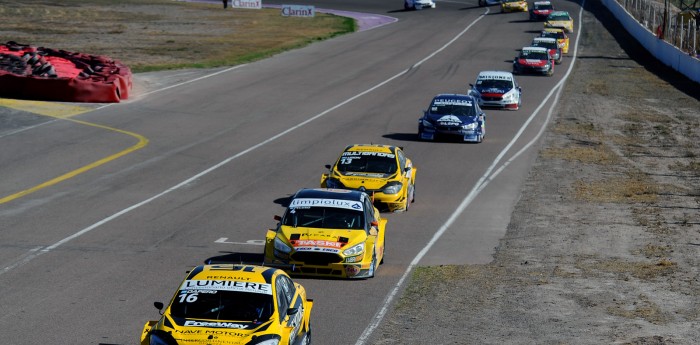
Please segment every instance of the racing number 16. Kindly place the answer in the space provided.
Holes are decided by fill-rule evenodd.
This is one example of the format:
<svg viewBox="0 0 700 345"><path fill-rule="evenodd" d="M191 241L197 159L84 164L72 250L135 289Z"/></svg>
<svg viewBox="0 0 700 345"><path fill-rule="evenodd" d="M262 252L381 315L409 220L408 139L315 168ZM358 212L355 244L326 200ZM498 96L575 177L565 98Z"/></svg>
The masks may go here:
<svg viewBox="0 0 700 345"><path fill-rule="evenodd" d="M197 295L196 293L191 294L185 293L180 295L179 294L180 299L179 303L185 303L183 302L191 303L196 301L198 296Z"/></svg>

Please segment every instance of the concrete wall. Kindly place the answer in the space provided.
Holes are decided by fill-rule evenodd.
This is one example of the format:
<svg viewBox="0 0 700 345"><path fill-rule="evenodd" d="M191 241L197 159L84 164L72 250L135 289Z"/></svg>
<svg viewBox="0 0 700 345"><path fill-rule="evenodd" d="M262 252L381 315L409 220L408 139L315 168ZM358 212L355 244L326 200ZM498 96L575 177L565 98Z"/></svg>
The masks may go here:
<svg viewBox="0 0 700 345"><path fill-rule="evenodd" d="M602 0L602 2L620 22L627 31L643 46L653 55L664 64L671 67L695 82L700 83L700 59L695 58L684 52L667 42L656 37L655 34L644 27L615 0Z"/></svg>

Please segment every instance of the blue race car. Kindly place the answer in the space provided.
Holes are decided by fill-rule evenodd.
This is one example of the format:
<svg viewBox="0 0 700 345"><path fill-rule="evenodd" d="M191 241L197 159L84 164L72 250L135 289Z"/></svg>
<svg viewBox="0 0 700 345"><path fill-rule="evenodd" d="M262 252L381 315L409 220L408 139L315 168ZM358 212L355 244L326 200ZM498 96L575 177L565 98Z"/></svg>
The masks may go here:
<svg viewBox="0 0 700 345"><path fill-rule="evenodd" d="M479 106L477 101L473 96L460 94L439 94L433 98L430 104L429 109L424 112L424 116L418 120L418 135L421 140L435 140L436 136L455 137L460 139L465 142L482 142L485 134L485 115Z"/></svg>

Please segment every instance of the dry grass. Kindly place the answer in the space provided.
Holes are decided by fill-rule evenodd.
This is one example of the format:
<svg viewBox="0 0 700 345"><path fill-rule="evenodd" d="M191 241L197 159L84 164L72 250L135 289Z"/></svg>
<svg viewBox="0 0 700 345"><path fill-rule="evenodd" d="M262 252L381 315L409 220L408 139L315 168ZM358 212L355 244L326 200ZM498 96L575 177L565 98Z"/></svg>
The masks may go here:
<svg viewBox="0 0 700 345"><path fill-rule="evenodd" d="M613 177L602 180L594 181L587 181L580 179L575 182L573 187L575 196L578 200L590 202L623 203L652 203L657 201L659 192L657 184L643 174L636 173L629 173L624 177Z"/></svg>
<svg viewBox="0 0 700 345"><path fill-rule="evenodd" d="M583 163L605 165L615 164L619 163L619 157L607 146L603 144L592 146L579 146L562 148L554 147L546 148L541 151L541 155L545 158L556 158L571 161L577 161Z"/></svg>
<svg viewBox="0 0 700 345"><path fill-rule="evenodd" d="M56 49L108 56L124 63L136 72L153 70L192 67L211 67L240 64L256 60L315 41L354 31L355 25L352 19L319 13L314 18L282 17L278 9L247 10L243 9L223 9L220 2L213 4L177 2L168 0L126 1L86 0L82 1L72 0L57 2L33 1L0 1L0 17L2 21L0 35L4 40Z"/></svg>

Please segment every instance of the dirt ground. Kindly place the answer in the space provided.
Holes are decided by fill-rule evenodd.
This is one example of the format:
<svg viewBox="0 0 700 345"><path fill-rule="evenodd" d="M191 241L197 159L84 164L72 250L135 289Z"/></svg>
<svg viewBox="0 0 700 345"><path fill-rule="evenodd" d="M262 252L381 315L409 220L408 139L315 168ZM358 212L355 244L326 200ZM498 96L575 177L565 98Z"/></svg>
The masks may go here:
<svg viewBox="0 0 700 345"><path fill-rule="evenodd" d="M376 332L374 345L405 344L699 344L700 338L700 159L700 86L668 70L649 57L619 25L604 7L595 1L587 1L580 49L574 72L566 85L556 116L545 137L537 161L525 184L505 236L500 242L493 262L487 265L446 266L417 269L404 294Z"/></svg>

